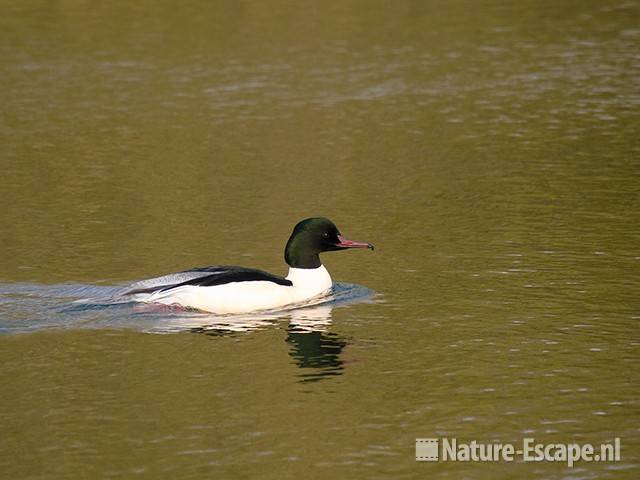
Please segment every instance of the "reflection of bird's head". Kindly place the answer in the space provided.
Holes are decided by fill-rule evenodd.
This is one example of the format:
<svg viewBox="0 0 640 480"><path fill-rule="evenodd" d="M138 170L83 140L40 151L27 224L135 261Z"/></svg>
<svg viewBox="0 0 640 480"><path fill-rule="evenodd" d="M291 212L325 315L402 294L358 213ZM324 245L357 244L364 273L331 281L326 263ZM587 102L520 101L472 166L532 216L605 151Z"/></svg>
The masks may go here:
<svg viewBox="0 0 640 480"><path fill-rule="evenodd" d="M288 335L286 341L291 345L290 354L295 360L298 366L305 369L309 368L318 370L314 372L305 372L301 374L304 378L303 381L312 381L319 380L327 376L338 375L342 373L343 367L343 362L340 357L342 351L347 344L346 340L334 333L328 332L314 331L300 332L295 330L295 326L290 326Z"/></svg>

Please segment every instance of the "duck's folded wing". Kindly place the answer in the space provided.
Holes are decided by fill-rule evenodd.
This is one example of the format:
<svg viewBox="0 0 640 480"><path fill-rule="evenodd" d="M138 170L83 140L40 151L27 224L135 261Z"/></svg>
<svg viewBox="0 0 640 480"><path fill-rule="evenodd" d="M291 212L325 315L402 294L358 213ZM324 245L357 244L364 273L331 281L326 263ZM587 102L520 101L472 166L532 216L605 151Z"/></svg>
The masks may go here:
<svg viewBox="0 0 640 480"><path fill-rule="evenodd" d="M291 286L292 282L283 277L271 274L260 270L234 266L209 266L211 267L196 268L177 273L145 280L132 284L122 295L148 294L160 291L165 291L174 288L187 285L198 286L212 286L235 282L254 281L269 281L280 285Z"/></svg>

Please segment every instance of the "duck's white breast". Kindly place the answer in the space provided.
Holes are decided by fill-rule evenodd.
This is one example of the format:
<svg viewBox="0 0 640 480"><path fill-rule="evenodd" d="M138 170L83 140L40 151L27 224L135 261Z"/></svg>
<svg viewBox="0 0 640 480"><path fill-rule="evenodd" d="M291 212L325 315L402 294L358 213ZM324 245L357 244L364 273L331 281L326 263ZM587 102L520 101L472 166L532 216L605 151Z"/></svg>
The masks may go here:
<svg viewBox="0 0 640 480"><path fill-rule="evenodd" d="M324 293L332 287L332 280L328 272L322 264L320 267L313 269L308 269L290 268L286 278L293 283L294 297L295 303L309 299Z"/></svg>

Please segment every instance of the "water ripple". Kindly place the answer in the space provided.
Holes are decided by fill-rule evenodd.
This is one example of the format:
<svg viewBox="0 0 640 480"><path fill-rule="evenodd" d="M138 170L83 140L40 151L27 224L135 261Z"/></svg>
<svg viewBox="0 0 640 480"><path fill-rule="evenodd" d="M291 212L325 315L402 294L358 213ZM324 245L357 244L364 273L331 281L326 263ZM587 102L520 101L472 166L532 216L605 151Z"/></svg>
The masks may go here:
<svg viewBox="0 0 640 480"><path fill-rule="evenodd" d="M127 328L156 333L165 333L191 331L216 332L220 333L246 331L262 328L287 318L293 331L324 331L331 322L333 308L359 302L370 300L375 293L360 285L345 283L335 283L331 294L302 305L292 306L281 310L239 315L218 315L161 305L124 302L116 296L122 290L122 286L101 286L77 284L46 285L27 283L0 284L0 333L25 332L51 328Z"/></svg>

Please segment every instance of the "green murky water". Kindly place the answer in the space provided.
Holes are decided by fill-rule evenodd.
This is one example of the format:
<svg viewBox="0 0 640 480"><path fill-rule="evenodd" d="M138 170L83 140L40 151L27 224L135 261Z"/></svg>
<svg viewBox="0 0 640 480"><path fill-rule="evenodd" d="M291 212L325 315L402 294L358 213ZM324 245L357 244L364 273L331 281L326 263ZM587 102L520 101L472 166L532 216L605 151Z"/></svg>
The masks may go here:
<svg viewBox="0 0 640 480"><path fill-rule="evenodd" d="M349 2L244 2L0 2L0 326L7 334L0 337L0 473L7 478L555 478L637 478L640 470L639 406L640 234L640 3L632 1ZM70 298L134 280L207 264L239 264L285 274L282 249L294 223L314 214L331 217L346 235L375 243L377 251L332 253L323 258L335 281L364 285L377 293L369 301L332 306L301 319L292 314L261 320L247 329L211 326L196 333L151 334L148 327L172 315L100 308L72 315L64 308ZM620 463L491 463L415 462L414 442L418 436L519 443L526 436L544 442L600 444L621 437Z"/></svg>

